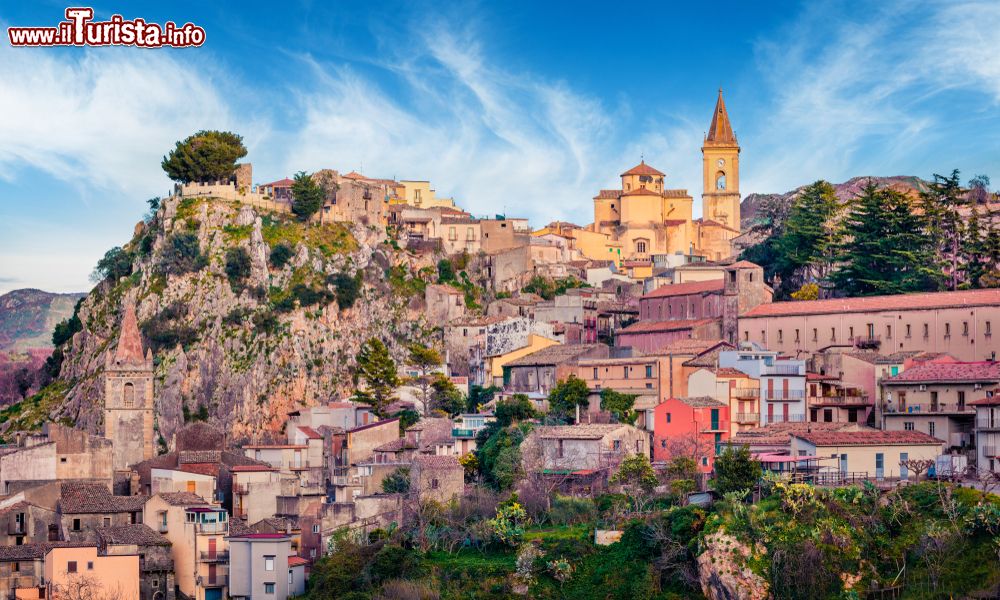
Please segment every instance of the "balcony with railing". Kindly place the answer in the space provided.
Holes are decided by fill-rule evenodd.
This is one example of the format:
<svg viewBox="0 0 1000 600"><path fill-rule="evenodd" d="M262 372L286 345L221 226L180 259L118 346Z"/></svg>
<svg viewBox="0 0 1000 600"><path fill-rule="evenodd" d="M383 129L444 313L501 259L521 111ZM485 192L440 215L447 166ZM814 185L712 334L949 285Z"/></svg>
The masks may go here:
<svg viewBox="0 0 1000 600"><path fill-rule="evenodd" d="M228 562L229 558L229 551L201 551L199 557L201 562L214 563L222 562L223 563Z"/></svg>
<svg viewBox="0 0 1000 600"><path fill-rule="evenodd" d="M806 396L805 390L782 390L764 390L763 395L763 399L770 402L793 402L803 400Z"/></svg>
<svg viewBox="0 0 1000 600"><path fill-rule="evenodd" d="M1000 446L983 446L982 448L984 457L992 458L996 458L1000 457Z"/></svg>
<svg viewBox="0 0 1000 600"><path fill-rule="evenodd" d="M786 415L782 414L776 414L772 415L764 415L763 420L764 424L791 422L805 422L805 414L790 414Z"/></svg>
<svg viewBox="0 0 1000 600"><path fill-rule="evenodd" d="M882 344L880 336L872 335L868 336L854 336L850 341L857 349L878 350Z"/></svg>
<svg viewBox="0 0 1000 600"><path fill-rule="evenodd" d="M234 482L232 489L234 495L245 495L249 493L248 484L245 483L241 484L235 484Z"/></svg>
<svg viewBox="0 0 1000 600"><path fill-rule="evenodd" d="M904 415L909 414L932 413L971 414L975 414L975 409L964 405L952 404L940 402L938 403L909 403L899 406L883 402L882 409L883 414L888 415Z"/></svg>
<svg viewBox="0 0 1000 600"><path fill-rule="evenodd" d="M462 439L467 439L474 438L478 431L478 429L464 428L452 428L452 437Z"/></svg>
<svg viewBox="0 0 1000 600"><path fill-rule="evenodd" d="M228 574L216 574L215 576L205 575L199 575L196 582L202 587L224 587L228 585Z"/></svg>
<svg viewBox="0 0 1000 600"><path fill-rule="evenodd" d="M866 395L844 393L839 395L821 395L808 397L808 403L812 406L864 406L872 404Z"/></svg>
<svg viewBox="0 0 1000 600"><path fill-rule="evenodd" d="M992 418L985 417L981 417L976 420L976 428L980 430L1000 430L1000 417Z"/></svg>
<svg viewBox="0 0 1000 600"><path fill-rule="evenodd" d="M761 375L783 375L792 376L805 374L805 369L804 364L774 364L772 365L763 365L761 368Z"/></svg>
<svg viewBox="0 0 1000 600"><path fill-rule="evenodd" d="M704 425L700 430L701 433L723 433L728 431L728 424L723 422L713 422Z"/></svg>
<svg viewBox="0 0 1000 600"><path fill-rule="evenodd" d="M732 390L731 396L735 398L757 399L760 395L760 388L752 387L737 387Z"/></svg>
<svg viewBox="0 0 1000 600"><path fill-rule="evenodd" d="M759 423L760 419L760 413L736 413L736 422L742 424L755 423L753 424Z"/></svg>

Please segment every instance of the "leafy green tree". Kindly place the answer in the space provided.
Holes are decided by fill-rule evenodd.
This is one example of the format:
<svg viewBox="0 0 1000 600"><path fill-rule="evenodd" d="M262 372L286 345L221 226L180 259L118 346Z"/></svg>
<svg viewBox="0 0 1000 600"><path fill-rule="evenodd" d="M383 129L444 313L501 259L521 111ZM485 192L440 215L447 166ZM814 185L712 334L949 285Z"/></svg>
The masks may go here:
<svg viewBox="0 0 1000 600"><path fill-rule="evenodd" d="M521 473L521 457L520 446L524 439L526 431L531 430L527 424L511 426L499 426L499 422L491 424L479 432L476 437L477 447L475 451L480 474L485 484L498 491L509 490L514 484Z"/></svg>
<svg viewBox="0 0 1000 600"><path fill-rule="evenodd" d="M522 292L527 293L534 293L546 300L551 300L556 294L556 288L555 284L551 279L536 275L531 278L526 286L522 287Z"/></svg>
<svg viewBox="0 0 1000 600"><path fill-rule="evenodd" d="M52 340L53 346L57 348L61 346L72 338L74 334L82 330L82 323L79 317L79 311L84 300L82 297L75 305L73 314L68 318L58 323L55 328L52 335Z"/></svg>
<svg viewBox="0 0 1000 600"><path fill-rule="evenodd" d="M411 484L410 473L410 469L406 467L399 467L384 478L381 483L381 487L383 492L391 494L407 494L410 490Z"/></svg>
<svg viewBox="0 0 1000 600"><path fill-rule="evenodd" d="M454 268L450 260L446 259L441 259L437 264L438 278L438 282L443 284L450 283L457 281L456 278Z"/></svg>
<svg viewBox="0 0 1000 600"><path fill-rule="evenodd" d="M378 416L384 416L386 406L395 401L395 391L400 382L397 372L397 366L384 343L377 338L371 338L362 345L357 358L354 373L355 383L364 382L364 388L356 388L354 395L355 400L371 405Z"/></svg>
<svg viewBox="0 0 1000 600"><path fill-rule="evenodd" d="M197 235L191 232L178 232L169 237L159 262L160 270L167 274L178 275L200 270L207 264L207 260L200 251L200 245Z"/></svg>
<svg viewBox="0 0 1000 600"><path fill-rule="evenodd" d="M659 482L647 456L643 454L633 454L624 458L618 469L611 478L611 482L621 485L624 492L632 502L635 512L641 512L645 499L654 489Z"/></svg>
<svg viewBox="0 0 1000 600"><path fill-rule="evenodd" d="M325 196L322 188L314 181L310 175L303 171L294 174L294 182L291 189L292 195L292 211L300 221L308 221L322 206Z"/></svg>
<svg viewBox="0 0 1000 600"><path fill-rule="evenodd" d="M236 247L227 249L225 260L225 271L231 287L235 290L251 275L251 261L248 252L242 247Z"/></svg>
<svg viewBox="0 0 1000 600"><path fill-rule="evenodd" d="M358 271L356 275L352 277L347 273L341 272L329 277L328 281L336 287L336 298L340 309L349 309L354 305L360 295L362 287L362 271Z"/></svg>
<svg viewBox="0 0 1000 600"><path fill-rule="evenodd" d="M786 272L802 272L801 280L808 283L824 280L828 274L836 255L839 231L836 222L839 211L839 205L833 186L825 181L818 181L805 188L792 204L782 234L777 242L777 247L785 264L782 270Z"/></svg>
<svg viewBox="0 0 1000 600"><path fill-rule="evenodd" d="M293 257L294 252L291 246L285 243L280 243L272 247L269 258L271 265L275 268L280 269Z"/></svg>
<svg viewBox="0 0 1000 600"><path fill-rule="evenodd" d="M438 374L433 380L431 384L430 405L435 410L440 410L446 413L450 416L454 416L462 412L465 407L465 398L461 392L450 379L442 375Z"/></svg>
<svg viewBox="0 0 1000 600"><path fill-rule="evenodd" d="M501 427L507 427L518 422L537 417L537 412L528 396L524 394L515 394L510 397L497 402L494 409L494 414L497 424Z"/></svg>
<svg viewBox="0 0 1000 600"><path fill-rule="evenodd" d="M175 148L163 159L161 166L172 180L183 183L228 180L235 173L236 161L245 156L247 152L240 135L229 132L202 130L182 141L177 142Z"/></svg>
<svg viewBox="0 0 1000 600"><path fill-rule="evenodd" d="M744 446L739 448L729 447L716 457L714 465L715 473L715 488L718 493L723 494L753 489L762 475L761 463L752 457L748 447Z"/></svg>
<svg viewBox="0 0 1000 600"><path fill-rule="evenodd" d="M495 517L487 522L494 536L503 543L510 546L517 546L524 534L525 527L530 523L526 510L516 501L511 503L499 506Z"/></svg>
<svg viewBox="0 0 1000 600"><path fill-rule="evenodd" d="M850 296L893 294L934 289L941 271L935 270L930 240L924 232L924 222L905 195L888 188L878 188L873 182L869 182L852 204L849 214L843 223L843 241L838 258L840 265L829 277L838 289Z"/></svg>
<svg viewBox="0 0 1000 600"><path fill-rule="evenodd" d="M634 424L638 415L633 409L636 395L621 393L609 388L601 390L600 397L601 409L611 413L612 417L616 422L621 423Z"/></svg>
<svg viewBox="0 0 1000 600"><path fill-rule="evenodd" d="M399 418L399 422L400 434L403 435L406 429L420 421L420 414L414 410L406 408L396 412L391 416Z"/></svg>
<svg viewBox="0 0 1000 600"><path fill-rule="evenodd" d="M120 278L128 276L132 273L132 263L134 259L133 253L116 246L106 252L104 256L100 259L90 277L91 281L95 283L107 279L113 282L117 282Z"/></svg>
<svg viewBox="0 0 1000 600"><path fill-rule="evenodd" d="M992 195L989 190L989 178L981 175L970 180L968 193L969 215L965 221L963 247L967 286L975 288L1000 287L1000 212L992 209L989 203Z"/></svg>
<svg viewBox="0 0 1000 600"><path fill-rule="evenodd" d="M573 418L578 420L578 410L590 406L588 397L590 392L585 382L574 375L570 375L566 380L557 382L550 392L548 398L550 415L556 418L567 419Z"/></svg>
<svg viewBox="0 0 1000 600"><path fill-rule="evenodd" d="M467 400L466 411L470 413L476 413L480 411L480 407L489 403L500 389L495 386L484 387L473 384L470 388Z"/></svg>

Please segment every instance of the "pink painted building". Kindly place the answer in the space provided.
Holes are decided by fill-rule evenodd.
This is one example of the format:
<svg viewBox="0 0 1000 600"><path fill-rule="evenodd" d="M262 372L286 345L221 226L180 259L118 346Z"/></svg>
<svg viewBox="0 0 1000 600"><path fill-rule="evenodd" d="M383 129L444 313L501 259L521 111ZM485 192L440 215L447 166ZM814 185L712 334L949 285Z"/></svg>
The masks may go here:
<svg viewBox="0 0 1000 600"><path fill-rule="evenodd" d="M653 462L667 462L675 455L694 456L702 472L712 472L717 449L730 435L730 417L728 405L708 396L702 397L671 398L655 407L653 438Z"/></svg>

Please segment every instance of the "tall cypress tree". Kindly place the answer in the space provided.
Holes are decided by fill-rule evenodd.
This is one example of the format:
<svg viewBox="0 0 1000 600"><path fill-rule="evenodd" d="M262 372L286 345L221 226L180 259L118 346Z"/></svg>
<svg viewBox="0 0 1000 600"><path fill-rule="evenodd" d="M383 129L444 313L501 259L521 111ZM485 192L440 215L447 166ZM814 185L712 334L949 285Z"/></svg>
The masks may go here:
<svg viewBox="0 0 1000 600"><path fill-rule="evenodd" d="M962 188L958 170L953 170L950 176L935 174L927 190L921 194L920 204L926 219L928 233L934 244L934 257L939 269L945 273L944 283L947 289L954 291L965 278L965 262L962 255L965 227L960 212L961 207L966 203L966 193Z"/></svg>
<svg viewBox="0 0 1000 600"><path fill-rule="evenodd" d="M839 290L851 296L893 294L934 289L941 272L933 267L931 242L925 231L924 218L913 210L911 203L905 195L888 188L879 188L870 180L851 204L850 212L842 223L843 240L838 258L839 265L830 278Z"/></svg>

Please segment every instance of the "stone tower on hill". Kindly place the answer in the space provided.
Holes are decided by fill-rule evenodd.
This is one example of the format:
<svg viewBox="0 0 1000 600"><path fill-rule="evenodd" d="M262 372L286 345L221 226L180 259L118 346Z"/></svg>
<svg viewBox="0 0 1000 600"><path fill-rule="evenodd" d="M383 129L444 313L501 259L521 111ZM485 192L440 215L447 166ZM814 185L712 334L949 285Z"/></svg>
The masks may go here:
<svg viewBox="0 0 1000 600"><path fill-rule="evenodd" d="M104 436L113 442L113 469L118 470L127 469L130 465L152 458L154 454L153 427L153 371L152 354L149 350L144 354L134 306L129 302L126 307L115 352L107 357L105 365L104 424Z"/></svg>
<svg viewBox="0 0 1000 600"><path fill-rule="evenodd" d="M703 221L713 221L739 232L740 226L739 158L740 148L732 128L720 88L717 102L708 133L705 137L702 149L703 157Z"/></svg>

